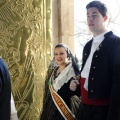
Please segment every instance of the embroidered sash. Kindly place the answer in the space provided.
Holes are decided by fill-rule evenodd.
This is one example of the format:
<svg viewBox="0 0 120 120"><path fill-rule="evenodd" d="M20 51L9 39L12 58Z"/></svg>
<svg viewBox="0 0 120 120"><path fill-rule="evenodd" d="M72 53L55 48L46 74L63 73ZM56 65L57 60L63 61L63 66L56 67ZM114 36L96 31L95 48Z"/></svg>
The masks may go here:
<svg viewBox="0 0 120 120"><path fill-rule="evenodd" d="M56 106L61 114L64 118L66 120L75 120L75 116L74 115L71 111L63 100L57 93L57 92L54 91L51 84L50 83L49 87L51 94L53 100Z"/></svg>

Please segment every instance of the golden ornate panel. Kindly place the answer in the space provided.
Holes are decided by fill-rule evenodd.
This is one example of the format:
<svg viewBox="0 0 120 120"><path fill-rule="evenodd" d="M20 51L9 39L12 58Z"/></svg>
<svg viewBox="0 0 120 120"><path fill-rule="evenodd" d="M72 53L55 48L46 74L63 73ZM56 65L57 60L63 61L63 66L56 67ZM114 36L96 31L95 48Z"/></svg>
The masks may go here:
<svg viewBox="0 0 120 120"><path fill-rule="evenodd" d="M16 107L18 111L18 114L19 120L38 120L42 106L42 102L43 88L46 70L49 63L51 59L51 4L51 0L1 0L0 3L0 54L7 64L8 65L11 77L12 87L12 91L15 101Z"/></svg>

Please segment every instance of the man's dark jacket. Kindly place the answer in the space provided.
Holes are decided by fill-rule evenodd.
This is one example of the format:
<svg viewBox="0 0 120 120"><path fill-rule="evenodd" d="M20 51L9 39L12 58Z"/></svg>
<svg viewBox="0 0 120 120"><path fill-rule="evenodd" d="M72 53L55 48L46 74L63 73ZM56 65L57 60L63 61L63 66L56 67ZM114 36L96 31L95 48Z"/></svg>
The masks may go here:
<svg viewBox="0 0 120 120"><path fill-rule="evenodd" d="M101 43L95 52L94 52L91 64L91 66L88 81L88 97L91 99L110 99L109 109L108 120L120 120L120 38L115 35L111 32L107 32L109 33L105 34L105 38ZM90 40L85 46L83 52L83 62L81 70L81 72L83 68L88 57L90 53L92 42L94 40Z"/></svg>
<svg viewBox="0 0 120 120"><path fill-rule="evenodd" d="M2 59L1 57L0 59L0 120L10 120L10 107L11 93L11 87L10 78L9 74L8 69L3 60Z"/></svg>

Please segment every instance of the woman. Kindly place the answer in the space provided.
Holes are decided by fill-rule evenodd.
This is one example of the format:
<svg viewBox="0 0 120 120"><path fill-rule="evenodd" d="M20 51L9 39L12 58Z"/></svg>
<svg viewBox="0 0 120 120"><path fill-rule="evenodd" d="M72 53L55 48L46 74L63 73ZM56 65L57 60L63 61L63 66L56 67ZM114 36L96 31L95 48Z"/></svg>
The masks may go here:
<svg viewBox="0 0 120 120"><path fill-rule="evenodd" d="M77 76L79 75L79 70L69 49L65 44L60 43L55 47L54 52L54 58L49 67L47 77L45 84L45 91L43 99L43 109L41 115L40 120L65 120L63 119L71 120L75 120L75 116L71 111L72 108L71 103L71 97L75 95L79 95L79 93L76 89L76 91L72 91L69 89L69 85L71 81L72 80ZM79 104L79 99L78 102Z"/></svg>

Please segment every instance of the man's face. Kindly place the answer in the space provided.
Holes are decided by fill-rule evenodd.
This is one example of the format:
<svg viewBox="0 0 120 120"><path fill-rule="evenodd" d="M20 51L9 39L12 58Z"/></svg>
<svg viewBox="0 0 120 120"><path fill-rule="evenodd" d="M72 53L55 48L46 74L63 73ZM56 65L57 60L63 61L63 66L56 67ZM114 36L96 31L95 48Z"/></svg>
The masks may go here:
<svg viewBox="0 0 120 120"><path fill-rule="evenodd" d="M88 26L90 30L94 35L98 35L102 33L102 31L103 33L105 29L105 25L106 17L108 16L103 17L100 12L99 12L97 8L93 7L92 8L88 8L87 13L87 18Z"/></svg>

